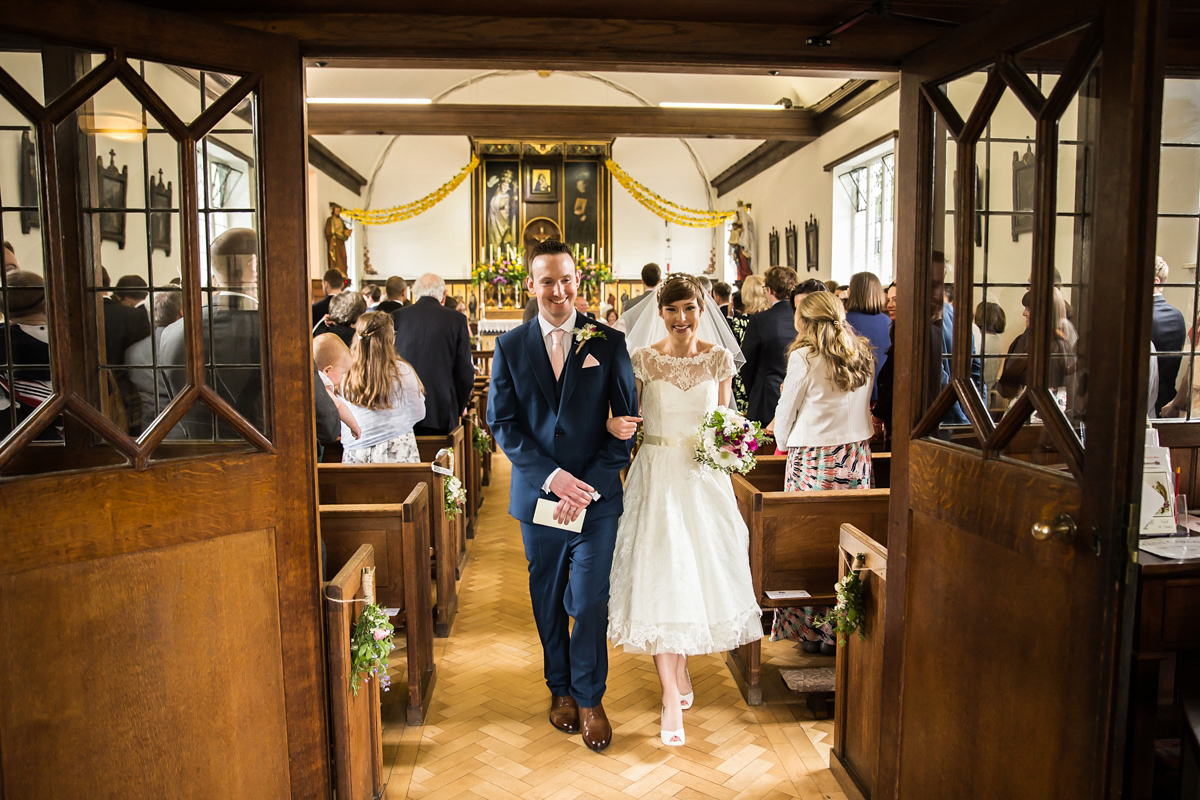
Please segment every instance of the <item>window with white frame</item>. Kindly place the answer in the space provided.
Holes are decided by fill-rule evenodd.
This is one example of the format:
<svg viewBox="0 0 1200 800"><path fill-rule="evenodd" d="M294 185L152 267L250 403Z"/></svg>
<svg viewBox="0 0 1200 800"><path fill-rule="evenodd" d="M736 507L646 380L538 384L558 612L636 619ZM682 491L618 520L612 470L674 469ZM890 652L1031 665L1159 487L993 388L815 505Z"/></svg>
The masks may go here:
<svg viewBox="0 0 1200 800"><path fill-rule="evenodd" d="M893 280L894 266L894 139L890 139L880 145L834 168L832 265L831 277L844 285L854 273L865 271L875 273L885 286Z"/></svg>

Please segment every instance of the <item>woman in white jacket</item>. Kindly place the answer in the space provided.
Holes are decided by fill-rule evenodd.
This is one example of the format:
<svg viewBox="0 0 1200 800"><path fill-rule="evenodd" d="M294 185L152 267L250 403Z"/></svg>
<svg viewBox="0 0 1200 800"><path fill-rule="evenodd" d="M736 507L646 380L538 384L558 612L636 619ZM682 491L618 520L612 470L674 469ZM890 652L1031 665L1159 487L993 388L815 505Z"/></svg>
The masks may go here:
<svg viewBox="0 0 1200 800"><path fill-rule="evenodd" d="M788 450L785 490L802 491L871 488L871 457L868 443L873 431L870 416L870 402L874 369L870 341L857 335L847 323L842 304L832 293L818 292L807 295L797 306L794 320L798 335L789 348L787 369L774 419L767 430L773 432L780 447ZM834 638L828 625L814 625L815 609L808 607L801 609L777 609L771 639L791 638L801 642L807 652L834 653Z"/></svg>

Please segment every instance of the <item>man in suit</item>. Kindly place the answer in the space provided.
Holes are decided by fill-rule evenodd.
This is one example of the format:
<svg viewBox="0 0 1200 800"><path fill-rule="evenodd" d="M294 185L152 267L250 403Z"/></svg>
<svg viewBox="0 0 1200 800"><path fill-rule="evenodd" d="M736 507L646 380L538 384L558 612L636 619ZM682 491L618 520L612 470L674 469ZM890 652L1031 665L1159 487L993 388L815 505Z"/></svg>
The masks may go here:
<svg viewBox="0 0 1200 800"><path fill-rule="evenodd" d="M796 336L790 297L798 281L796 272L788 267L777 266L769 269L764 277L764 289L771 307L749 317L742 349L746 360L740 373L744 382L749 386L747 417L765 425L773 419L787 365L786 349Z"/></svg>
<svg viewBox="0 0 1200 800"><path fill-rule="evenodd" d="M397 276L392 276L387 279L385 286L386 299L379 303L373 310L389 313L392 313L407 304L406 297L408 290L408 285L404 278Z"/></svg>
<svg viewBox="0 0 1200 800"><path fill-rule="evenodd" d="M631 441L617 440L605 429L608 416L637 415L638 402L632 369L623 334L600 323L586 322L596 333L589 339L574 334L584 324L573 305L580 277L566 244L548 239L532 248L526 285L540 305L537 317L498 338L493 356L487 421L495 439L512 464L509 513L520 522L530 576L529 582L533 611L543 649L545 679L551 694L550 724L566 733L582 732L585 745L598 752L610 744L612 732L602 705L608 664L606 635L610 572L622 499L620 470L628 465ZM539 500L553 504L553 520L568 523L586 513L580 533L533 521Z"/></svg>
<svg viewBox="0 0 1200 800"><path fill-rule="evenodd" d="M626 314L639 303L649 297L654 295L654 291L661 281L661 270L656 263L651 262L644 265L641 272L641 276L644 290L642 294L632 299L625 303L622 311L622 315Z"/></svg>
<svg viewBox="0 0 1200 800"><path fill-rule="evenodd" d="M214 363L215 375L205 369L205 380L222 399L259 431L264 430L264 400L261 365L262 353L262 332L258 306L257 250L258 244L256 231L246 228L231 228L219 235L210 245L210 262L213 286L219 289L202 309L201 329L203 333L205 364ZM171 435L204 440L236 440L243 437L223 419L217 420L214 432L214 415L202 402L195 402ZM185 365L187 361L184 325L182 318L163 329L160 340L160 362L167 365ZM187 385L186 369L167 370L166 378L173 395L179 394Z"/></svg>
<svg viewBox="0 0 1200 800"><path fill-rule="evenodd" d="M446 435L460 424L460 419L469 402L474 383L474 370L470 350L470 337L466 317L461 313L445 306L446 284L437 274L427 273L418 278L413 288L415 302L391 312L395 323L395 348L397 353L414 368L425 389L426 417L413 428L416 435Z"/></svg>
<svg viewBox="0 0 1200 800"><path fill-rule="evenodd" d="M323 288L326 296L312 304L312 326L316 326L328 312L330 301L333 296L342 292L346 284L345 276L337 269L328 269L323 277Z"/></svg>
<svg viewBox="0 0 1200 800"><path fill-rule="evenodd" d="M1162 286L1169 277L1169 265L1160 257L1156 256L1154 272L1154 287L1151 340L1156 351L1161 352L1181 351L1185 347L1187 326L1183 314L1168 303L1162 293ZM1158 359L1159 389L1154 405L1155 416L1160 416L1163 407L1171 402L1176 393L1176 382L1181 362L1181 356L1159 355Z"/></svg>

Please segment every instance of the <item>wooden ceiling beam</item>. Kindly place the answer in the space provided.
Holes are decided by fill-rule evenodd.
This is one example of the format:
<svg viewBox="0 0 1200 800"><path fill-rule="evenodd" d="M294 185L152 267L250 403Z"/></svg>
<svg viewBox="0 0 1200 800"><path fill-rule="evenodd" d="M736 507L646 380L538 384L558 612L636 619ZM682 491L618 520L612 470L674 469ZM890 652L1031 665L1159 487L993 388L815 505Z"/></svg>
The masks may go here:
<svg viewBox="0 0 1200 800"><path fill-rule="evenodd" d="M547 139L637 137L766 139L788 141L810 141L819 134L813 114L806 110L762 111L711 110L646 107L548 106L449 104L415 106L338 105L313 104L308 106L309 134L462 135L503 138L534 137Z"/></svg>
<svg viewBox="0 0 1200 800"><path fill-rule="evenodd" d="M896 19L865 22L830 47L807 47L805 39L828 31L828 18L791 24L756 22L708 22L692 20L637 20L610 18L467 16L374 13L270 14L246 12L211 15L220 21L299 38L303 55L311 59L361 59L394 67L421 66L566 70L601 69L643 69L661 72L775 70L795 69L855 71L859 73L895 73L904 54L920 48L944 32L941 28Z"/></svg>
<svg viewBox="0 0 1200 800"><path fill-rule="evenodd" d="M871 81L867 80L851 80L806 110L813 113L813 120L819 135L823 135L898 89L898 81L892 80ZM794 140L790 141L768 140L714 178L710 183L718 191L718 197L725 195L799 150L811 141Z"/></svg>

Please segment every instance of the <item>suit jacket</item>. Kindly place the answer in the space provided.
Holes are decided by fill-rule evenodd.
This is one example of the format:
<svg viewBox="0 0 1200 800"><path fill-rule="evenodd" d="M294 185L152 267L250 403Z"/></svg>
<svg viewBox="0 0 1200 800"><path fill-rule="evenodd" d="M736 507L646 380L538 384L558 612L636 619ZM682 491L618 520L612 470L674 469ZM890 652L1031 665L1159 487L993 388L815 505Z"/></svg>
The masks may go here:
<svg viewBox="0 0 1200 800"><path fill-rule="evenodd" d="M329 311L330 302L332 295L326 295L326 296L312 304L312 324L314 328Z"/></svg>
<svg viewBox="0 0 1200 800"><path fill-rule="evenodd" d="M765 425L773 418L780 394L780 388L787 371L786 349L795 338L794 313L789 302L779 301L769 309L749 316L742 348L746 360L741 370L743 380L749 387L747 417Z"/></svg>
<svg viewBox="0 0 1200 800"><path fill-rule="evenodd" d="M633 440L621 441L610 435L605 426L610 410L613 415L636 415L638 403L631 363L622 333L599 323L590 323L606 336L570 345L561 378L556 383L537 318L497 338L492 364L487 419L492 435L512 464L509 513L522 522L532 522L537 499L559 500L555 495L542 492L540 487L557 467L594 487L601 497L586 508L589 519L621 514L623 509L620 471L628 465ZM583 366L589 355L599 363L584 370Z"/></svg>
<svg viewBox="0 0 1200 800"><path fill-rule="evenodd" d="M648 298L655 294L657 287L652 287L645 290L642 294L630 299L629 301L625 303L621 313L622 315L627 313L638 304Z"/></svg>
<svg viewBox="0 0 1200 800"><path fill-rule="evenodd" d="M1169 304L1161 294L1154 295L1152 310L1152 342L1156 351L1182 351L1186 342L1186 324L1183 314ZM1159 390L1154 406L1156 415L1164 405L1174 399L1176 382L1181 362L1181 356L1158 356L1159 382Z"/></svg>
<svg viewBox="0 0 1200 800"><path fill-rule="evenodd" d="M151 334L152 326L147 310L139 306L133 307L127 306L107 296L103 302L106 354L106 363L110 365L125 364L125 353L128 348Z"/></svg>
<svg viewBox="0 0 1200 800"><path fill-rule="evenodd" d="M414 368L425 389L426 416L418 425L448 433L458 425L461 414L468 404L474 383L474 369L470 352L470 338L466 317L461 313L448 308L434 298L425 296L414 303L392 312L396 330L395 347L398 354Z"/></svg>

